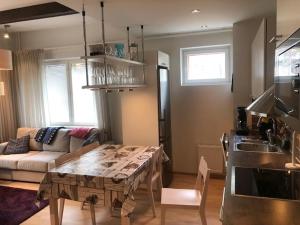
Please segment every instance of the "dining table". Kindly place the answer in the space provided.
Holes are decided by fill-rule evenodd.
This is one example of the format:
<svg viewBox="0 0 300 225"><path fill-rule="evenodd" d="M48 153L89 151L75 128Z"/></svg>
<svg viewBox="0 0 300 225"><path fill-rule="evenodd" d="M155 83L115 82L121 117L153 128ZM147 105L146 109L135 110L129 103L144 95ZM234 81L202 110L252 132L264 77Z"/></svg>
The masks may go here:
<svg viewBox="0 0 300 225"><path fill-rule="evenodd" d="M37 203L41 200L49 200L51 225L59 225L58 206L58 199L62 198L110 208L112 212L119 212L121 225L130 225L130 217L136 205L134 198L134 193L147 177L151 168L152 163L152 154L157 151L162 150L160 146L141 146L119 145L105 144L92 147L94 148L80 150L68 157L66 161L49 170L40 184L37 199Z"/></svg>

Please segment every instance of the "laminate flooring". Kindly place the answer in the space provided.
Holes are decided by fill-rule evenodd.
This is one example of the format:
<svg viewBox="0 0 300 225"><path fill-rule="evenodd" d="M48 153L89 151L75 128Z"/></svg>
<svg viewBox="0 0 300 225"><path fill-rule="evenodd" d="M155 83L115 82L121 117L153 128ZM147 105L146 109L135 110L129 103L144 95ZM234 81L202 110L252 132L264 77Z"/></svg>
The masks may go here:
<svg viewBox="0 0 300 225"><path fill-rule="evenodd" d="M146 191L141 189L136 193L135 197L137 204L132 221L133 225L160 225L160 201L156 201L157 218L153 218L152 212ZM222 225L219 221L219 210L221 205L224 183L224 179L215 179L211 178L209 181L208 195L206 205L206 214L208 225ZM91 225L91 220L88 205L82 211L80 208L80 203L72 201L66 200L62 225ZM199 214L197 210L183 209L168 209L166 216L166 225L201 225ZM108 209L101 207L96 208L96 219L97 225L119 225L121 221L117 218L111 217ZM181 174L174 174L174 178L171 187L174 188L193 188L197 176ZM37 213L26 221L21 224L23 225L50 225L49 206ZM31 183L6 181L0 180L0 185L27 189L38 190L38 184Z"/></svg>

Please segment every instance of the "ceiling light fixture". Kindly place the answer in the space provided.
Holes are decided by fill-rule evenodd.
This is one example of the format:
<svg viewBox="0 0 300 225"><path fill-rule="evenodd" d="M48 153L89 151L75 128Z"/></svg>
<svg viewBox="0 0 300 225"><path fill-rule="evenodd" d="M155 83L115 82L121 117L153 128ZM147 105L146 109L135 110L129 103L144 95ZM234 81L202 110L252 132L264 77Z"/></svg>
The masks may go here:
<svg viewBox="0 0 300 225"><path fill-rule="evenodd" d="M8 32L8 27L9 29L10 25L4 25L5 32L4 32L3 36L5 39L9 39L10 37L9 33Z"/></svg>
<svg viewBox="0 0 300 225"><path fill-rule="evenodd" d="M193 12L191 13L195 14L200 13L200 10L199 9L195 9L191 11Z"/></svg>

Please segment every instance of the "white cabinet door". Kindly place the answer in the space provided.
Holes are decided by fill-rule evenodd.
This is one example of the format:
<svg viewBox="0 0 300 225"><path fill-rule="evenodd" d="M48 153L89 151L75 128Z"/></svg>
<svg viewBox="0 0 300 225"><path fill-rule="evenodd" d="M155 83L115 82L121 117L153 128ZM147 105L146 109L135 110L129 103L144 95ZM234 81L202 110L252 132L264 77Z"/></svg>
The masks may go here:
<svg viewBox="0 0 300 225"><path fill-rule="evenodd" d="M266 28L267 30L266 23L266 19L263 19L259 27L255 37L252 43L251 49L252 59L251 73L252 83L251 88L252 86L252 98L255 99L261 95L265 90L265 76L266 68L265 70L266 58Z"/></svg>
<svg viewBox="0 0 300 225"><path fill-rule="evenodd" d="M300 0L277 0L277 35L283 35L277 43L277 46L285 40L300 27L300 11L299 13L300 5Z"/></svg>

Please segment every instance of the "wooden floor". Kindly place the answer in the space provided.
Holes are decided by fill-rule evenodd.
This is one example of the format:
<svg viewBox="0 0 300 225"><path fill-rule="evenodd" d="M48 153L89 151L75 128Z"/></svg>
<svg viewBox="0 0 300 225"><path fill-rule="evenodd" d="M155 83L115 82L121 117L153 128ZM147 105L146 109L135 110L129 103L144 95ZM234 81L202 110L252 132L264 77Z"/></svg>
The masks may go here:
<svg viewBox="0 0 300 225"><path fill-rule="evenodd" d="M206 214L208 225L222 225L219 221L219 212L224 184L224 180L220 179L210 179L206 209ZM160 225L160 204L158 200L156 203L157 217L153 219L151 208L146 196L147 196L145 191L141 190L136 195L137 206L133 218L133 225ZM66 202L63 220L63 225L87 225L91 224L91 221L88 206L83 210L80 209L80 203L66 200ZM167 211L166 218L166 225L199 225L201 224L199 215L197 210L171 209ZM117 225L121 223L118 218L111 217L109 211L105 208L96 208L96 216L97 224L102 225ZM173 183L172 183L171 187L176 188L193 188L196 177L191 175L175 174ZM23 223L23 225L50 225L49 212L49 207L47 207L41 211ZM3 181L0 180L0 185L36 190L38 188L37 184Z"/></svg>

